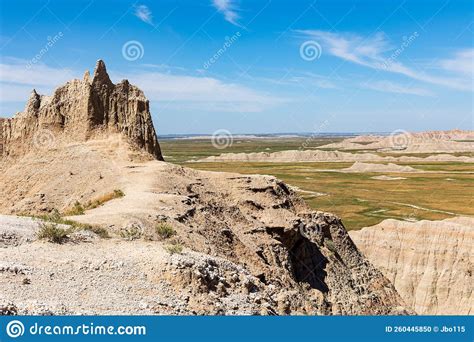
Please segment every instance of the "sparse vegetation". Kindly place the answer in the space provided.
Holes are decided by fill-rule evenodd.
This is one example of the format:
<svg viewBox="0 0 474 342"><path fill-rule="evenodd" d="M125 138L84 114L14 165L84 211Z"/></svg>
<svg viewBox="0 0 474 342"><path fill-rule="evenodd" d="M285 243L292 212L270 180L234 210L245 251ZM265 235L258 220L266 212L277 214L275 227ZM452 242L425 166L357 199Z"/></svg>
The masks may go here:
<svg viewBox="0 0 474 342"><path fill-rule="evenodd" d="M162 222L164 223L159 223L155 228L155 230L158 235L161 239L166 239L170 238L175 235L176 235L176 231L174 229L170 224L166 223Z"/></svg>
<svg viewBox="0 0 474 342"><path fill-rule="evenodd" d="M143 229L139 226L134 224L128 227L122 228L119 233L122 238L130 241L140 239L143 235Z"/></svg>
<svg viewBox="0 0 474 342"><path fill-rule="evenodd" d="M125 195L123 191L118 189L116 189L112 192L104 195L98 198L88 202L85 207L86 210L93 209L98 207L111 200L118 198L124 197Z"/></svg>
<svg viewBox="0 0 474 342"><path fill-rule="evenodd" d="M66 225L72 227L65 231L69 234L75 231L85 230L90 231L96 234L102 238L108 238L110 237L107 230L105 228L88 224L80 223L72 220L64 219L56 208L51 213L44 215L28 215L24 214L20 216L27 216L38 219L42 221L40 231L41 232L47 235L50 234L60 233L55 231L54 227L62 229L58 225ZM38 238L47 238L45 237L40 237L38 233Z"/></svg>
<svg viewBox="0 0 474 342"><path fill-rule="evenodd" d="M180 244L176 242L168 245L167 245L164 247L167 252L171 254L181 254L183 251L183 246Z"/></svg>
<svg viewBox="0 0 474 342"><path fill-rule="evenodd" d="M332 253L336 254L337 252L336 245L335 247L334 241L327 239L324 240L325 245Z"/></svg>
<svg viewBox="0 0 474 342"><path fill-rule="evenodd" d="M77 200L74 204L73 208L72 208L64 213L65 216L71 216L82 215L85 213L85 209L82 204L78 201Z"/></svg>
<svg viewBox="0 0 474 342"><path fill-rule="evenodd" d="M86 210L88 210L96 208L111 200L125 196L124 192L119 189L115 189L114 191L101 196L91 201L84 205L77 201L74 204L72 208L64 212L64 216L69 216L84 215Z"/></svg>
<svg viewBox="0 0 474 342"><path fill-rule="evenodd" d="M87 225L81 225L82 227L82 229L90 231L98 235L99 237L104 238L110 238L110 236L107 230L107 229L104 228L99 226Z"/></svg>
<svg viewBox="0 0 474 342"><path fill-rule="evenodd" d="M45 239L50 242L55 243L62 243L66 241L71 230L62 228L58 224L54 223L43 223L40 225L40 229L37 234L39 239Z"/></svg>

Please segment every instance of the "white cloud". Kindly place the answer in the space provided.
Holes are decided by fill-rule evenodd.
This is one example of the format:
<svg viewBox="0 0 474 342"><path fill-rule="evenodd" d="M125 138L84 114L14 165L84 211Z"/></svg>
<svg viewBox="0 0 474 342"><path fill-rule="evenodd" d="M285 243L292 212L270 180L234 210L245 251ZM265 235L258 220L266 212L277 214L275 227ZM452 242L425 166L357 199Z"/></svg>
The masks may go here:
<svg viewBox="0 0 474 342"><path fill-rule="evenodd" d="M421 96L434 96L431 92L427 90L422 88L409 86L388 81L375 81L377 82L363 83L361 86L368 89L384 92L394 93L401 94L407 94Z"/></svg>
<svg viewBox="0 0 474 342"><path fill-rule="evenodd" d="M19 60L14 60L10 63L0 63L0 79L2 83L8 82L9 83L14 83L35 86L57 86L77 76L72 70L68 69L52 68L40 63L28 65L29 61Z"/></svg>
<svg viewBox="0 0 474 342"><path fill-rule="evenodd" d="M69 69L52 68L40 63L36 64L32 64L28 68L28 61L10 58L5 58L5 62L0 64L0 107L3 109L1 115L11 115L14 111L18 111L24 108L16 106L6 106L7 103L17 102L18 103L26 103L31 93L32 89L36 89L40 94L51 94L55 88L80 75ZM13 110L10 108L16 108ZM6 112L7 110L12 112Z"/></svg>
<svg viewBox="0 0 474 342"><path fill-rule="evenodd" d="M235 112L260 112L289 101L287 99L273 96L256 90L240 84L225 82L215 78L173 74L156 71L149 72L148 69L138 71L127 74L110 72L111 79L116 82L122 79L127 79L144 91L149 100L161 102L163 108L170 107L193 108L197 110ZM82 78L83 72L66 69L57 69L41 64L34 64L29 70L27 67L28 61L12 60L12 63L0 63L0 103L17 102L26 102L32 89L36 88L39 94L51 94L55 88L74 78Z"/></svg>
<svg viewBox="0 0 474 342"><path fill-rule="evenodd" d="M180 75L175 75L167 73L154 72L138 73L127 75L121 74L113 75L117 79L127 78L131 83L136 85L143 90L150 101L165 102L167 106L176 106L213 111L240 112L259 112L288 101L287 99L272 96L238 84L232 83L226 83L215 78Z"/></svg>
<svg viewBox="0 0 474 342"><path fill-rule="evenodd" d="M149 24L152 25L153 25L153 18L152 13L148 7L144 5L140 5L138 6L137 6L134 13L136 17L137 17L144 22Z"/></svg>
<svg viewBox="0 0 474 342"><path fill-rule="evenodd" d="M461 51L460 51L455 54L454 58L450 59L443 60L439 63L442 68L446 70L455 72L466 75L468 77L473 78L474 68L474 49L466 49Z"/></svg>
<svg viewBox="0 0 474 342"><path fill-rule="evenodd" d="M213 0L212 2L214 7L220 12L224 15L225 20L234 25L239 27L243 27L237 22L240 17L238 13L238 7L235 2L234 0Z"/></svg>
<svg viewBox="0 0 474 342"><path fill-rule="evenodd" d="M426 72L413 69L398 61L398 59L405 49L409 48L409 45L415 44L418 34L412 35L413 39L409 40L409 44L405 40L397 49L390 45L386 37L383 33L378 33L372 37L364 38L354 34L344 34L315 30L298 30L297 33L303 34L304 37L316 40L323 45L323 54L327 53L353 63L381 71L385 71L402 75L423 82L449 87L460 90L472 90L472 83L469 78L460 75L444 76L434 76L426 73Z"/></svg>

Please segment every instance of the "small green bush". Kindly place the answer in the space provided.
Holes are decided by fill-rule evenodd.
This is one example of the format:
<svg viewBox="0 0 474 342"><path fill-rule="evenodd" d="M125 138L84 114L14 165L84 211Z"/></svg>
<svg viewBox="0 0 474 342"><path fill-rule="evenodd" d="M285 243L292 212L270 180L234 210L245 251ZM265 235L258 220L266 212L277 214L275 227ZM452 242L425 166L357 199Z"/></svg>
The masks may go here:
<svg viewBox="0 0 474 342"><path fill-rule="evenodd" d="M100 237L106 239L106 238L110 238L110 236L107 230L108 229L106 229L102 227L84 224L78 224L78 229L82 229L90 231L96 234Z"/></svg>
<svg viewBox="0 0 474 342"><path fill-rule="evenodd" d="M331 240L326 239L325 241L325 245L329 250L335 254L337 253L337 250L335 245L333 241Z"/></svg>
<svg viewBox="0 0 474 342"><path fill-rule="evenodd" d="M58 226L58 224L54 223L43 223L40 225L40 229L37 234L37 235L39 239L44 239L50 242L55 243L62 243L66 241L68 237L69 231Z"/></svg>
<svg viewBox="0 0 474 342"><path fill-rule="evenodd" d="M143 235L143 230L140 226L136 225L131 225L131 226L124 228L121 229L119 233L122 238L130 241L140 239Z"/></svg>
<svg viewBox="0 0 474 342"><path fill-rule="evenodd" d="M172 237L172 236L176 235L176 232L172 226L166 223L159 223L155 228L155 230L159 237L163 239L167 239Z"/></svg>
<svg viewBox="0 0 474 342"><path fill-rule="evenodd" d="M74 204L73 208L65 212L65 216L69 216L84 215L85 211L85 210L83 206L80 202L76 201Z"/></svg>
<svg viewBox="0 0 474 342"><path fill-rule="evenodd" d="M114 193L114 197L117 198L124 197L125 195L123 191L119 189L116 189L112 192Z"/></svg>
<svg viewBox="0 0 474 342"><path fill-rule="evenodd" d="M173 243L175 244L166 245L165 248L166 251L171 254L181 254L183 250L183 246L182 245L178 243Z"/></svg>
<svg viewBox="0 0 474 342"><path fill-rule="evenodd" d="M41 227L46 226L57 225L61 224L70 226L71 228L67 230L67 233L71 233L74 231L87 230L93 232L102 238L108 238L110 237L108 232L105 228L88 224L80 223L72 220L64 219L60 213L57 209L53 209L52 212L46 215L33 216L29 215L31 217L45 221L40 224L40 232L42 231ZM47 228L44 232L53 231L52 227ZM23 216L28 216L27 214Z"/></svg>

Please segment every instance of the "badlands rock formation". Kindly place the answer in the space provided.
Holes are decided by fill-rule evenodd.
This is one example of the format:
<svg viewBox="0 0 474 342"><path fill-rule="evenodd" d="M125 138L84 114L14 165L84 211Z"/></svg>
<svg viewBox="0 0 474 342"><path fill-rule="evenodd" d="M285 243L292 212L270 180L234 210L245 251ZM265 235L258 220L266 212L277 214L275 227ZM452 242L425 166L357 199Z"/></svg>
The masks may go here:
<svg viewBox="0 0 474 342"><path fill-rule="evenodd" d="M435 131L415 133L411 133L402 131L398 133L387 136L374 136L372 135L346 139L341 142L320 146L320 148L329 148L341 150L379 150L393 152L397 153L401 152L406 153L441 153L470 152L474 151L474 131L451 130L449 131Z"/></svg>
<svg viewBox="0 0 474 342"><path fill-rule="evenodd" d="M462 156L456 156L448 154L437 154L426 157L406 156L381 156L374 153L356 153L336 151L300 150L286 150L288 151L270 152L242 153L224 153L218 156L209 156L198 161L201 162L273 162L284 163L307 162L453 162L474 163L474 157Z"/></svg>
<svg viewBox="0 0 474 342"><path fill-rule="evenodd" d="M405 301L419 314L442 315L474 315L474 218L458 217L441 221L430 221L408 222L393 220L386 220L377 225L357 231L351 231L350 235L361 250L392 282Z"/></svg>
<svg viewBox="0 0 474 342"><path fill-rule="evenodd" d="M453 162L474 163L474 131L450 130L452 131L442 131L415 133L405 132L389 136L363 135L345 139L341 142L318 146L317 149L331 149L329 150L291 150L275 152L241 153L224 153L218 156L211 156L198 161L205 162L233 161L246 162L376 162ZM417 155L417 153L434 153L427 157ZM468 155L457 156L453 153L463 153ZM382 156L376 152L383 152ZM414 155L400 155L401 153Z"/></svg>
<svg viewBox="0 0 474 342"><path fill-rule="evenodd" d="M115 85L111 81L107 73L104 61L98 60L92 79L86 71L83 80L75 79L56 89L52 96L39 95L33 90L24 111L18 114L12 119L0 119L0 154L7 157L25 154L33 149L48 149L60 143L67 142L82 142L112 133L118 132L128 137L130 142L136 147L144 149L158 159L162 159L161 153L149 110L149 103L142 91L125 80Z"/></svg>
<svg viewBox="0 0 474 342"><path fill-rule="evenodd" d="M70 219L106 229L113 238L101 239L89 231L69 232L67 244L54 244L30 239L39 227L29 222L16 222L8 231L0 231L8 240L0 250L0 259L6 263L0 267L0 303L9 303L4 311L21 313L168 314L401 314L410 313L391 283L362 255L352 241L339 218L327 213L313 211L286 185L274 177L196 171L160 161L161 155L144 94L126 81L114 86L106 73L104 63L99 61L92 80L73 81L59 88L50 99L33 94L25 111L3 124L3 157L0 163L0 213L49 213L55 209L63 212L78 202L84 204L105 196L116 189L123 191L126 196L111 200ZM43 129L49 129L55 137L54 144L38 148L34 143L35 134ZM171 238L160 237L155 228L160 225L171 227L176 234Z"/></svg>
<svg viewBox="0 0 474 342"><path fill-rule="evenodd" d="M376 164L359 162L355 162L351 167L342 169L341 171L348 172L357 172L361 173L370 172L397 172L401 173L408 172L415 172L420 171L412 167L408 166L402 166L395 164L391 163L385 164Z"/></svg>

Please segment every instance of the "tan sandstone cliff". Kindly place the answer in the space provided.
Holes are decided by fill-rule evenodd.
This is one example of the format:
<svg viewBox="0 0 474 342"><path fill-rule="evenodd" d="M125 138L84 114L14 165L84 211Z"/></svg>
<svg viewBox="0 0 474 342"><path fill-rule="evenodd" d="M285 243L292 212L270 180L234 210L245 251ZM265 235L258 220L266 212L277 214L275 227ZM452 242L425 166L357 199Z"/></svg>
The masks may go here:
<svg viewBox="0 0 474 342"><path fill-rule="evenodd" d="M472 315L474 311L474 219L466 217L458 217L441 221L430 221L408 222L393 220L386 220L375 226L365 228L359 231L351 231L350 235L361 250L392 282L405 301L419 314L450 315Z"/></svg>
<svg viewBox="0 0 474 342"><path fill-rule="evenodd" d="M117 189L122 190L126 196L112 200L69 219L105 228L113 238L107 240L93 239L87 243L79 242L57 245L25 238L25 229L36 230L34 223L18 223L19 229L7 228L2 234L0 221L0 248L0 259L9 263L0 267L0 302L12 302L20 313L39 313L45 308L53 313L223 314L405 314L410 312L390 282L358 251L339 218L331 214L313 211L284 183L273 177L199 171L155 160L137 157L137 146L159 158L159 147L148 110L148 103L139 90L125 82L113 87L100 61L92 81L71 81L66 87L68 96L59 88L54 95L59 99L47 101L33 94L25 112L10 120L4 155L0 162L0 214L65 212L76 202L85 203ZM30 144L19 144L47 123L55 125L65 140L42 149ZM157 237L156 227L161 224L170 225L176 233L172 241L185 247L183 254L170 254L163 251L169 241ZM29 286L19 286L26 275Z"/></svg>
<svg viewBox="0 0 474 342"><path fill-rule="evenodd" d="M66 142L77 142L86 141L95 137L117 132L124 134L137 148L142 148L158 159L162 159L161 153L149 110L149 103L142 91L125 80L117 84L113 84L108 76L104 62L99 59L91 79L87 70L82 80L75 79L56 89L52 96L43 96L33 90L23 112L18 113L13 119L0 119L0 150L2 156L12 156L21 155L33 149L48 149L56 145Z"/></svg>

